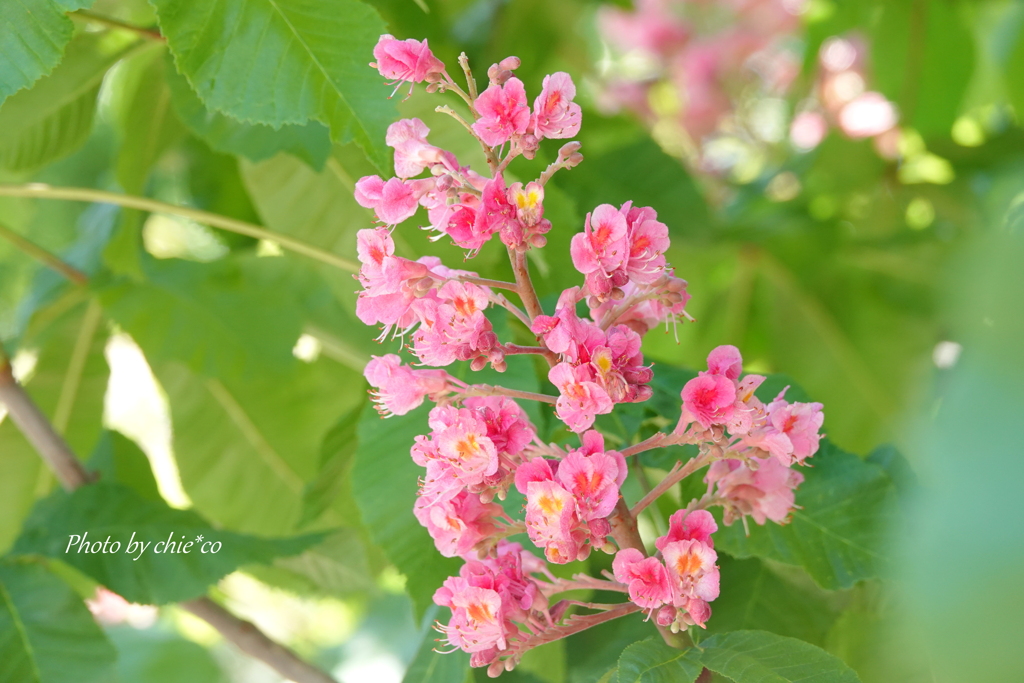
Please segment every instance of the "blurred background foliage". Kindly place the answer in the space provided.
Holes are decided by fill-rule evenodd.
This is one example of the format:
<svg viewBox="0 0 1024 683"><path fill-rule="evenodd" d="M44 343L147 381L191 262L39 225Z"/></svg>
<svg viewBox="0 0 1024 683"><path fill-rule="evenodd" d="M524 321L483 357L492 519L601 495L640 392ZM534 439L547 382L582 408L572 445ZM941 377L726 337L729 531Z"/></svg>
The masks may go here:
<svg viewBox="0 0 1024 683"><path fill-rule="evenodd" d="M518 74L535 94L545 73L568 70L580 86L584 164L556 176L545 197L551 244L532 263L545 305L580 278L568 264L568 243L594 205L629 201L654 207L672 232L669 260L690 284L692 323L647 335L644 352L659 366L700 367L709 349L726 342L742 348L748 371L784 374L824 406L830 441L885 468L900 494L891 534L895 562L884 577L825 592L804 570L769 558L723 559L723 586L734 576L764 587L741 603L717 602L710 632L756 627L802 638L841 656L868 682L1019 680L1024 670L1010 638L1021 607L1020 441L1009 434L1022 412L1021 318L1024 206L1024 6L1019 0L808 0L793 41L802 65L780 107L787 122L815 86L819 48L831 37L857 35L869 46L866 74L900 114L894 156L834 130L809 151L785 140L711 174L658 131L654 120L602 105L611 50L596 27L601 4L587 0L323 0L322 50L337 57L315 100L291 97L288 48L248 35L265 21L259 2L232 0L204 21L176 0L28 0L0 5L0 55L14 54L11 41L41 41L31 61L0 63L0 340L26 387L81 458L121 463L114 480L198 513L215 528L264 536L330 531L307 551L232 574L215 588L220 599L347 681L461 680L466 662L453 654L441 675L426 665L433 642L424 599L456 565L433 554L411 516L415 471L380 464L406 458L401 445L417 424L379 423L367 407L361 369L370 355L398 349L355 320L352 273L176 214L26 196L25 182L139 195L265 227L346 259L355 259L355 233L374 219L351 198L355 178L387 170L382 131L397 115L421 117L432 128L431 142L477 164L482 159L456 124L432 113L437 97L386 98L389 91L366 63L379 33L426 39L447 65L466 50L480 80L489 65L512 53L524 62ZM122 681L276 681L274 674L232 652L207 626L169 607L153 627L109 626ZM532 652L510 680L583 683L603 677L624 647L649 635L636 618L611 624ZM0 553L12 548L34 503L55 488L52 478L9 420L0 421ZM437 253L451 266L463 260L459 249L411 229L394 233L403 256ZM86 274L89 284L78 287L31 258L8 233L29 239ZM96 585L57 561L48 563L63 582L46 590L91 594ZM508 275L503 252L491 243L470 266L493 277ZM527 388L542 386L532 365L511 363L506 382ZM544 146L535 161L514 164L510 172L530 180L557 152ZM52 581L15 565L0 565L10 582ZM755 109L760 93L742 92L736 109Z"/></svg>

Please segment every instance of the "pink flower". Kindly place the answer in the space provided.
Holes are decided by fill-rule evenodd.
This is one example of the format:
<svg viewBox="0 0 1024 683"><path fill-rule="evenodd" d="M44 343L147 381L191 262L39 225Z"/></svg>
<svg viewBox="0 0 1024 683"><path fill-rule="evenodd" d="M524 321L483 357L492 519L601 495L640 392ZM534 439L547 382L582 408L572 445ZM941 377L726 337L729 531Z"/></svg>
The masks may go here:
<svg viewBox="0 0 1024 683"><path fill-rule="evenodd" d="M472 128L487 145L496 146L503 144L514 136L525 134L530 122L530 112L523 83L518 78L512 77L502 86L492 84L477 98L474 105L481 118L472 124Z"/></svg>
<svg viewBox="0 0 1024 683"><path fill-rule="evenodd" d="M374 400L383 415L404 415L422 404L425 397L429 397L435 402L454 389L449 382L450 376L442 370L414 369L401 364L401 360L396 354L388 354L381 357L373 357L364 370L364 375L370 384L378 390L373 393Z"/></svg>
<svg viewBox="0 0 1024 683"><path fill-rule="evenodd" d="M714 375L722 375L732 380L737 380L742 372L742 358L740 352L735 346L729 345L722 345L714 349L709 355L707 360L708 364L708 373Z"/></svg>
<svg viewBox="0 0 1024 683"><path fill-rule="evenodd" d="M675 606L687 610L691 619L698 625L703 626L710 614L710 610L706 603L712 601L718 597L720 589L720 573L716 564L717 554L710 546L698 540L684 540L666 544L662 551L668 573L675 592Z"/></svg>
<svg viewBox="0 0 1024 683"><path fill-rule="evenodd" d="M576 94L576 88L569 74L561 71L544 77L541 94L534 101L534 134L538 137L557 139L573 137L579 132L581 121L581 107L572 101Z"/></svg>
<svg viewBox="0 0 1024 683"><path fill-rule="evenodd" d="M383 34L372 52L377 62L369 65L378 69L382 76L390 81L404 81L415 83L439 80L445 68L442 62L435 57L429 49L427 40L419 41L412 39L401 41L388 34Z"/></svg>
<svg viewBox="0 0 1024 683"><path fill-rule="evenodd" d="M449 607L452 611L452 617L449 622L442 630L449 644L470 653L485 651L491 648L505 649L507 647L505 622L501 597L497 591L468 585L465 579L452 577L445 581L444 585L434 594L434 602L440 606Z"/></svg>
<svg viewBox="0 0 1024 683"><path fill-rule="evenodd" d="M498 451L511 456L518 456L536 436L536 429L530 422L525 412L514 400L505 397L494 396L490 397L471 397L464 400L463 405L475 412L479 419L483 421L487 428L487 435Z"/></svg>
<svg viewBox="0 0 1024 683"><path fill-rule="evenodd" d="M673 593L672 586L666 567L655 557L644 557L640 551L632 548L626 548L617 553L613 562L613 570L616 581L627 585L630 600L645 610L651 610L673 602Z"/></svg>
<svg viewBox="0 0 1024 683"><path fill-rule="evenodd" d="M839 113L838 120L840 128L851 138L858 139L879 135L893 128L898 122L898 114L893 104L879 92L866 92L845 105Z"/></svg>
<svg viewBox="0 0 1024 683"><path fill-rule="evenodd" d="M369 325L380 323L385 326L384 336L390 327L396 325L401 329L406 329L416 324L417 318L412 309L413 302L419 297L426 296L438 280L429 268L435 263L428 256L422 259L426 264L394 256L394 243L388 230L384 228L377 228L357 231L357 252L361 267L358 278L364 289L359 294L356 306L356 312L361 321Z"/></svg>
<svg viewBox="0 0 1024 683"><path fill-rule="evenodd" d="M557 472L557 479L574 497L580 519L586 521L609 517L614 509L619 497L619 489L627 474L627 469L624 457L617 451L604 451L603 435L595 431L588 431L583 435L584 447L578 450L571 450L559 464Z"/></svg>
<svg viewBox="0 0 1024 683"><path fill-rule="evenodd" d="M421 325L414 335L414 351L424 365L445 366L457 360L471 360L473 369L479 369L489 362L500 370L504 369L503 352L490 323L484 315L484 311L488 305L488 290L471 283L451 280L441 287L435 299L420 299L415 302L415 309L421 321Z"/></svg>
<svg viewBox="0 0 1024 683"><path fill-rule="evenodd" d="M610 293L613 288L625 285L628 278L624 273L617 278L612 275L618 272L628 255L626 218L611 205L603 204L587 215L584 231L572 237L570 251L574 266L586 276L587 287L592 295L602 298Z"/></svg>
<svg viewBox="0 0 1024 683"><path fill-rule="evenodd" d="M438 406L431 410L431 423L435 430L432 435L438 457L445 463L452 474L462 485L469 486L483 483L485 478L497 472L499 464L498 452L493 443L487 436L487 425L477 417L473 410L445 406Z"/></svg>
<svg viewBox="0 0 1024 683"><path fill-rule="evenodd" d="M722 424L732 416L733 408L736 398L736 387L735 382L722 375L704 374L687 382L681 393L684 409L691 415L706 429L713 424Z"/></svg>
<svg viewBox="0 0 1024 683"><path fill-rule="evenodd" d="M482 206L477 212L474 230L484 241L488 240L494 233L498 232L503 243L514 248L522 244L524 236L524 229L517 217L517 208L509 199L503 178L500 174L494 179L487 182L482 195Z"/></svg>
<svg viewBox="0 0 1024 683"><path fill-rule="evenodd" d="M580 536L574 532L581 522L576 513L575 501L571 493L554 481L530 481L526 487L526 516L525 521L530 540L539 547L544 547L547 560L561 565L579 559L581 554L585 556L589 549L584 551Z"/></svg>
<svg viewBox="0 0 1024 683"><path fill-rule="evenodd" d="M822 403L788 403L783 398L785 389L767 408L770 425L765 431L768 449L783 465L801 464L817 452L821 437L820 430L824 419Z"/></svg>
<svg viewBox="0 0 1024 683"><path fill-rule="evenodd" d="M494 519L504 514L502 508L496 503L482 503L477 495L463 491L451 498L428 496L419 496L414 507L414 513L418 520L429 532L439 552L446 557L462 556L479 546L485 545L498 529Z"/></svg>
<svg viewBox="0 0 1024 683"><path fill-rule="evenodd" d="M628 254L624 267L629 278L633 282L647 284L655 282L664 271L666 262L663 253L669 246L668 227L657 220L657 214L653 208L645 207L633 207L631 202L627 202L619 211L626 216L627 226Z"/></svg>
<svg viewBox="0 0 1024 683"><path fill-rule="evenodd" d="M418 200L414 193L413 186L404 182L398 178L392 178L385 182L378 175L362 177L355 185L355 200L363 207L373 209L381 222L386 225L396 225L413 216L417 210Z"/></svg>
<svg viewBox="0 0 1024 683"><path fill-rule="evenodd" d="M560 363L550 369L548 379L559 389L560 395L556 403L556 414L573 432L582 432L592 425L597 414L606 414L612 411L613 404L607 393L596 383L590 380L585 368L574 367L567 363Z"/></svg>
<svg viewBox="0 0 1024 683"><path fill-rule="evenodd" d="M710 485L717 485L717 494L726 500L724 520L727 525L744 515L752 516L757 524L763 525L769 519L777 523L785 523L794 506L794 491L804 479L802 474L781 464L774 458L752 458L749 465L734 459L721 460L712 464L704 480Z"/></svg>
<svg viewBox="0 0 1024 683"><path fill-rule="evenodd" d="M388 127L386 138L386 144L394 149L394 164L396 176L400 178L411 178L418 175L429 166L447 161L454 166L454 156L429 144L425 139L430 130L419 118L399 120Z"/></svg>
<svg viewBox="0 0 1024 683"><path fill-rule="evenodd" d="M679 541L690 540L697 540L713 548L714 544L711 536L718 528L711 513L704 510L697 510L690 512L679 510L672 514L669 520L669 529L666 535L659 538L655 541L655 546L662 551L667 544Z"/></svg>

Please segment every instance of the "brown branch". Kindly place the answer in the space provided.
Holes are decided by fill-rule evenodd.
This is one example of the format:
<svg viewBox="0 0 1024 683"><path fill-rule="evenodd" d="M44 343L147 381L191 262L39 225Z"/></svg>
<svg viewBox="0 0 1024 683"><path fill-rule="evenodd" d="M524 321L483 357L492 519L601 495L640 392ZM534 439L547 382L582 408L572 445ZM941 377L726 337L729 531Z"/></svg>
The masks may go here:
<svg viewBox="0 0 1024 683"><path fill-rule="evenodd" d="M0 223L0 236L13 244L16 248L54 270L72 282L77 285L85 285L89 281L86 274L70 265L55 255Z"/></svg>
<svg viewBox="0 0 1024 683"><path fill-rule="evenodd" d="M337 683L335 679L297 656L292 650L273 641L252 623L239 618L208 598L200 598L180 603L181 607L210 624L241 651L268 664L285 679L299 683Z"/></svg>
<svg viewBox="0 0 1024 683"><path fill-rule="evenodd" d="M66 490L73 490L89 483L92 477L15 378L7 357L0 352L0 402L6 407L11 418L54 473ZM290 649L273 641L254 625L235 616L207 597L180 603L183 608L207 622L227 640L247 654L265 663L285 678L298 683L336 683L335 679L301 658Z"/></svg>
<svg viewBox="0 0 1024 683"><path fill-rule="evenodd" d="M0 401L7 409L9 416L25 437L40 455L66 490L73 490L90 482L91 478L64 440L54 429L49 421L20 385L14 377L10 363L6 359L0 362Z"/></svg>

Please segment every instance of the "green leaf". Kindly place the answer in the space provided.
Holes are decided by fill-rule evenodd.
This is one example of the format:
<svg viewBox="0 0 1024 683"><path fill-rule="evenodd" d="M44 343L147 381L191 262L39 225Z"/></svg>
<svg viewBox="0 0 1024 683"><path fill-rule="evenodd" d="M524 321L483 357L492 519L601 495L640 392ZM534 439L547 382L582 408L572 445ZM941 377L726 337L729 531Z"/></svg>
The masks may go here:
<svg viewBox="0 0 1024 683"><path fill-rule="evenodd" d="M144 191L151 170L160 158L184 132L171 106L171 92L164 77L166 69L164 58L165 51L162 45L156 44L127 63L123 86L127 91L120 116L120 122L124 141L117 159L117 181L128 194L139 194Z"/></svg>
<svg viewBox="0 0 1024 683"><path fill-rule="evenodd" d="M334 598L372 590L374 586L366 545L360 533L354 529L343 528L330 533L322 542L295 556L275 559L270 566L247 566L246 571L265 583L284 588L297 593Z"/></svg>
<svg viewBox="0 0 1024 683"><path fill-rule="evenodd" d="M825 589L848 588L861 580L878 576L888 568L889 560L885 552L886 532L892 519L894 488L892 482L882 469L841 450L827 440L822 441L820 451L807 462L811 467L800 469L806 479L797 490L796 503L801 509L795 511L789 524L750 525L750 535L746 537L742 524L721 528L716 535L716 546L736 557L756 556L801 566Z"/></svg>
<svg viewBox="0 0 1024 683"><path fill-rule="evenodd" d="M739 631L711 637L700 644L699 661L707 668L731 679L737 683L860 683L857 674L838 658L806 642L761 631Z"/></svg>
<svg viewBox="0 0 1024 683"><path fill-rule="evenodd" d="M656 636L634 644L624 650L618 661L617 683L692 683L700 674L703 667L699 661L699 655L694 649L680 650L667 646L660 637Z"/></svg>
<svg viewBox="0 0 1024 683"><path fill-rule="evenodd" d="M427 531L414 517L413 510L422 469L411 460L410 451L415 435L429 432L426 422L429 406L424 405L409 414L385 420L370 410L364 410L358 427L359 440L352 475L354 493L363 521L373 540L407 579L407 589L420 615L432 602L433 593L447 577L457 574L461 562L456 558L445 558L440 555Z"/></svg>
<svg viewBox="0 0 1024 683"><path fill-rule="evenodd" d="M434 638L433 621L439 615L437 606L430 608L424 618L421 643L413 660L402 679L402 683L461 683L469 671L469 654L460 650L448 653L435 652L436 643Z"/></svg>
<svg viewBox="0 0 1024 683"><path fill-rule="evenodd" d="M373 217L354 201L352 179L347 177L336 160L329 159L324 171L316 172L293 156L279 155L260 163L240 162L240 169L244 183L264 223L271 229L338 254L355 257L356 231L372 225Z"/></svg>
<svg viewBox="0 0 1024 683"><path fill-rule="evenodd" d="M0 34L0 103L15 92L30 86L43 76L49 74L60 61L73 32L73 24L58 5L51 0L18 0L14 2L0 2L0 24L4 29Z"/></svg>
<svg viewBox="0 0 1024 683"><path fill-rule="evenodd" d="M104 430L88 462L87 468L98 473L103 481L120 483L132 489L141 496L149 500L158 501L162 500L148 458L133 441L119 432L111 430Z"/></svg>
<svg viewBox="0 0 1024 683"><path fill-rule="evenodd" d="M301 159L316 170L321 170L331 152L331 142L328 129L318 122L311 122L304 125L288 124L276 129L270 125L244 123L215 110L208 110L192 89L186 78L182 76L171 65L166 70L167 82L171 89L173 106L178 116L189 130L216 151L244 157L252 162L259 162L272 157L279 152L287 152Z"/></svg>
<svg viewBox="0 0 1024 683"><path fill-rule="evenodd" d="M378 72L368 66L378 37L387 30L376 10L356 0L298 0L284 4L267 0L228 0L211 5L183 0L154 0L161 29L168 41L180 73L184 74L207 106L242 121L278 126L317 120L329 126L334 140L343 143L353 138L381 170L390 164L384 141L386 127L396 117Z"/></svg>
<svg viewBox="0 0 1024 683"><path fill-rule="evenodd" d="M290 538L268 539L216 529L194 512L169 508L165 503L148 500L121 484L100 482L82 487L70 493L57 491L36 506L12 552L16 554L36 554L62 560L132 602L158 604L187 600L204 594L209 586L241 565L268 562L277 557L297 554L321 541L322 533ZM120 544L117 552L93 552L96 542L104 543L109 539L111 549L115 542ZM217 553L205 543L222 543Z"/></svg>
<svg viewBox="0 0 1024 683"><path fill-rule="evenodd" d="M261 373L286 371L297 363L291 351L302 330L298 312L286 305L281 290L258 287L251 274L254 270L277 267L273 260L246 257L222 260L206 264L175 260L162 261L147 259L145 265L147 280L141 283L122 279L99 288L100 299L109 315L123 327L144 350L151 364L178 359L204 375L222 378L257 372Z"/></svg>
<svg viewBox="0 0 1024 683"><path fill-rule="evenodd" d="M20 563L0 559L0 680L21 683L106 683L112 674L116 653L79 597L65 584L36 563Z"/></svg>
<svg viewBox="0 0 1024 683"><path fill-rule="evenodd" d="M0 146L0 164L12 170L32 170L69 154L85 142L91 131L99 88L106 72L134 46L121 35L106 33L87 33L75 38L67 47L67 56L63 63L31 89L8 98L0 109L0 127L5 133Z"/></svg>
<svg viewBox="0 0 1024 683"><path fill-rule="evenodd" d="M1019 30L1016 40L1005 61L1004 74L1009 102L1017 113L1018 119L1024 118L1024 68L1024 24Z"/></svg>
<svg viewBox="0 0 1024 683"><path fill-rule="evenodd" d="M141 630L125 626L108 629L108 634L118 650L117 671L121 681L136 681L150 683L224 683L227 679L210 650L180 636L157 628Z"/></svg>
<svg viewBox="0 0 1024 683"><path fill-rule="evenodd" d="M316 475L323 438L337 418L338 413L364 399L361 380L352 371L325 358L311 364L299 363L287 374L269 375L263 372L236 378L218 379L202 377L179 363L157 363L153 369L168 397L173 427L174 449L182 484L199 512L219 525L237 530L263 534L293 532L300 514L305 483ZM345 525L342 503L318 519L319 525Z"/></svg>
<svg viewBox="0 0 1024 683"><path fill-rule="evenodd" d="M880 17L873 31L871 50L878 89L900 106L904 121L926 135L948 135L957 115L974 71L975 47L970 25L962 3L939 0L928 0L924 2L887 2L879 5Z"/></svg>
<svg viewBox="0 0 1024 683"><path fill-rule="evenodd" d="M349 494L340 499L343 503L351 501L351 490L350 473L357 446L357 427L362 413L366 408L365 400L344 415L326 435L322 444L320 468L314 479L305 485L302 501L302 514L298 523L300 527L314 520L326 511L333 501L339 499L339 494L343 492ZM358 511L353 508L350 514L354 517L358 515Z"/></svg>
<svg viewBox="0 0 1024 683"><path fill-rule="evenodd" d="M712 616L703 637L740 630L761 630L806 641L821 646L836 618L836 610L827 602L828 595L811 585L805 586L781 576L758 559L736 560L723 553L719 555L722 585L733 587L724 591L714 603ZM804 576L804 581L810 585L811 581Z"/></svg>

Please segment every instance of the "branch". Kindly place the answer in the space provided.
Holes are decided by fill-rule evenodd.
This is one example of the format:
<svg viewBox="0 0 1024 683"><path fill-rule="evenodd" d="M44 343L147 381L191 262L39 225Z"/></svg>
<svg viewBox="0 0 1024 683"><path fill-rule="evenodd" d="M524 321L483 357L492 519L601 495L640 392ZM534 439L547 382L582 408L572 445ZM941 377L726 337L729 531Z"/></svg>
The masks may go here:
<svg viewBox="0 0 1024 683"><path fill-rule="evenodd" d="M714 457L714 452L702 452L681 466L678 462L664 479L637 503L630 511L633 516L638 514L673 486L697 470L709 464Z"/></svg>
<svg viewBox="0 0 1024 683"><path fill-rule="evenodd" d="M55 187L39 183L20 185L0 184L0 196L45 198L63 200L108 203L149 212L177 215L217 228L259 239L274 241L284 248L352 273L359 272L359 264L296 239L247 222L200 210L177 206L148 198L87 188Z"/></svg>
<svg viewBox="0 0 1024 683"><path fill-rule="evenodd" d="M64 440L57 432L14 377L9 361L0 352L0 403L5 405L11 418L54 473L66 490L73 490L90 483L92 478ZM332 677L302 659L291 650L273 641L254 625L238 618L208 598L204 597L181 603L182 607L207 622L225 638L247 654L265 663L285 678L298 683L337 683Z"/></svg>
<svg viewBox="0 0 1024 683"><path fill-rule="evenodd" d="M273 641L252 623L239 618L206 597L180 603L181 607L213 626L223 637L249 656L264 662L286 679L298 683L338 683L332 677L297 656L292 650Z"/></svg>
<svg viewBox="0 0 1024 683"><path fill-rule="evenodd" d="M81 19L109 27L129 31L148 39L161 42L166 42L166 39L158 30L146 28L127 23L114 18L96 14L87 10L79 10L69 15L74 19Z"/></svg>
<svg viewBox="0 0 1024 683"><path fill-rule="evenodd" d="M87 284L88 278L86 274L70 265L55 255L0 223L0 236L10 242L21 251L57 272L75 284L81 286Z"/></svg>

